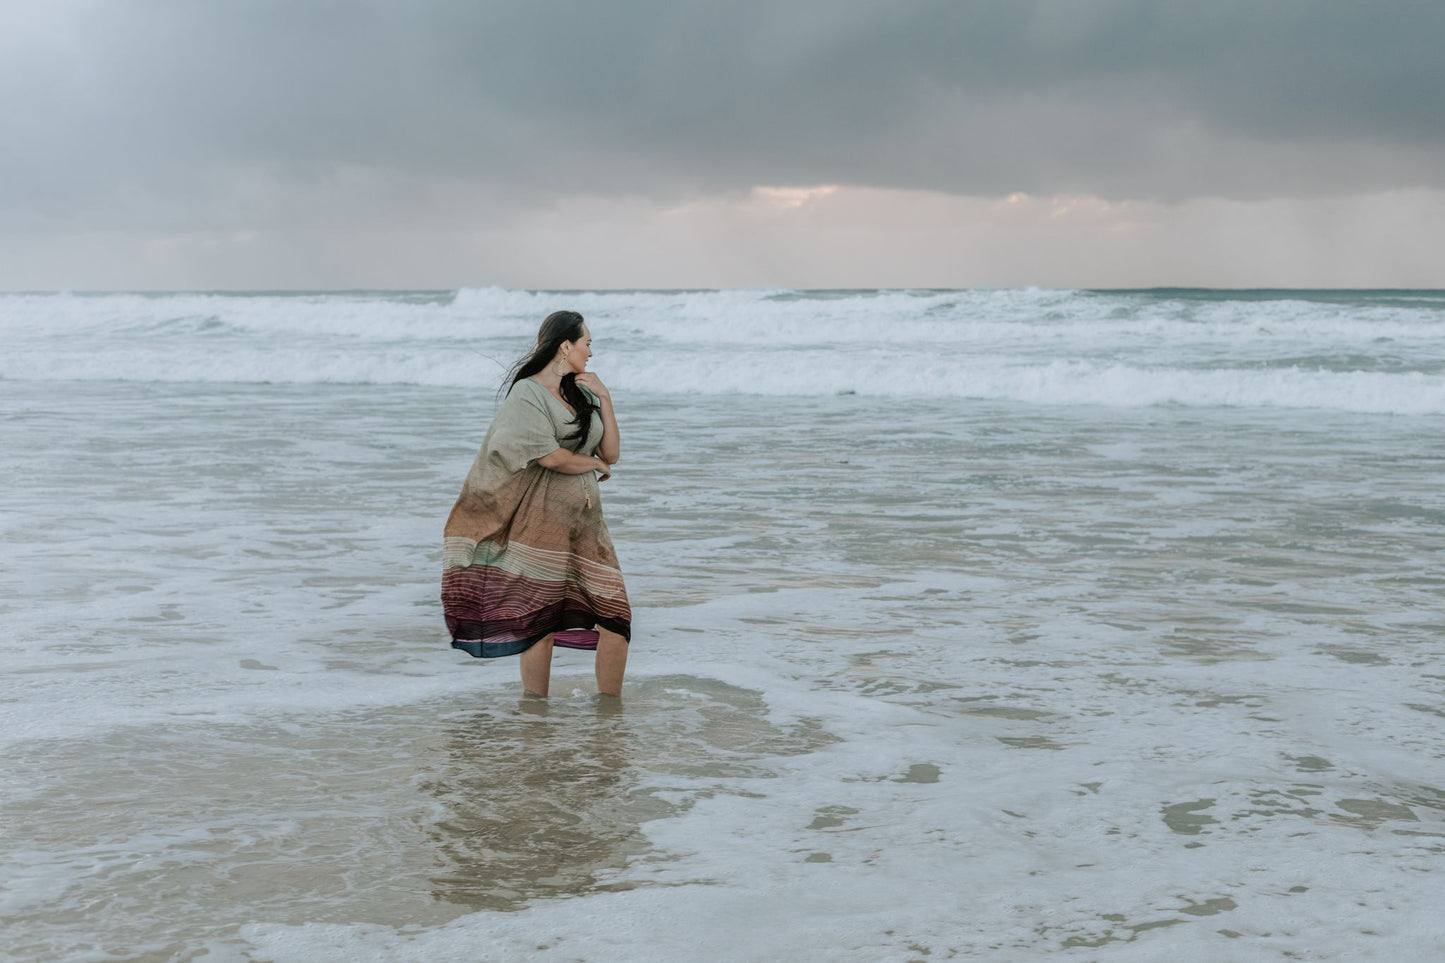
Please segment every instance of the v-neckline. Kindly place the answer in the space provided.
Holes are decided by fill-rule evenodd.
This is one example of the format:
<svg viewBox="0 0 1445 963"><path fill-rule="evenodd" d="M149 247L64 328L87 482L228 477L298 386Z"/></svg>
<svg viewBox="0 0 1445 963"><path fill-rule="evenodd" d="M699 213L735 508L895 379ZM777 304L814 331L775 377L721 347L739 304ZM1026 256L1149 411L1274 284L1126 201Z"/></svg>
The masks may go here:
<svg viewBox="0 0 1445 963"><path fill-rule="evenodd" d="M572 418L576 418L576 412L572 407L568 405L543 384L534 378L528 378L531 380L544 390L544 391L551 399L562 407Z"/></svg>

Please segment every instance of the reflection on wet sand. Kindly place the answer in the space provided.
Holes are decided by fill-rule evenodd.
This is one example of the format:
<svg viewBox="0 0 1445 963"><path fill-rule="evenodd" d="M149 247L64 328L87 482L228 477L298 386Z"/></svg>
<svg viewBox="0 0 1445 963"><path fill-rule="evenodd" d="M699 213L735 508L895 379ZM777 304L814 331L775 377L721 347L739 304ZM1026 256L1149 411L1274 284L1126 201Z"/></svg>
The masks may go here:
<svg viewBox="0 0 1445 963"><path fill-rule="evenodd" d="M627 857L646 849L638 831L642 822L666 814L671 807L642 790L632 762L632 732L618 700L598 701L586 711L570 706L555 710L547 700L525 696L511 711L480 711L464 718L446 742L446 767L426 787L449 811L429 830L445 868L431 879L435 898L476 908L515 909L524 899L595 889L600 870L621 867Z"/></svg>
<svg viewBox="0 0 1445 963"><path fill-rule="evenodd" d="M688 809L699 792L729 792L715 780L769 777L776 757L811 751L836 739L811 722L782 728L766 720L766 707L757 693L707 679L680 676L643 680L632 685L627 699L553 700L525 697L509 707L458 715L445 745L443 768L429 775L422 785L447 811L425 830L435 844L442 868L430 878L435 899L478 909L511 910L531 899L629 887L637 884L606 878L651 848L641 829L643 823ZM694 780L709 781L702 791Z"/></svg>

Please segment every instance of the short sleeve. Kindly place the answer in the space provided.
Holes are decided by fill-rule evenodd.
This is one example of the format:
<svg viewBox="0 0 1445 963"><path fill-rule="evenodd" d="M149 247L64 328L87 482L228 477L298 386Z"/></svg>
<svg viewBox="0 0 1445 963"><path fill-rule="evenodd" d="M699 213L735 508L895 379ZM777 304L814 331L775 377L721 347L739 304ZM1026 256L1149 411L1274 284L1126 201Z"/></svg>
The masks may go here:
<svg viewBox="0 0 1445 963"><path fill-rule="evenodd" d="M521 472L536 460L554 451L559 447L551 419L542 403L532 390L519 383L509 394L496 415L490 438L490 457L501 464L509 473Z"/></svg>

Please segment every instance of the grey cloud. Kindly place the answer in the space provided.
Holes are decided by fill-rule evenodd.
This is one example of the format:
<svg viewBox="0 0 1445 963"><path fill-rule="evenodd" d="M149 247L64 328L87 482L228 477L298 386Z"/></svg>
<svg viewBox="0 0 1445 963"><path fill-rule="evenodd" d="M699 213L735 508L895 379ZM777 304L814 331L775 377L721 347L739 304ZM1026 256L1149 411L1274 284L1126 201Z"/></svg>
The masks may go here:
<svg viewBox="0 0 1445 963"><path fill-rule="evenodd" d="M843 183L973 193L1088 191L1112 197L1267 196L1445 184L1445 61L1434 48L1445 33L1445 6L1434 2L1091 0L829 0L693 2L567 0L331 2L113 0L92 5L58 0L18 14L0 47L0 117L9 143L0 158L0 216L11 228L110 222L128 225L329 223L369 204L374 217L468 220L571 193L632 193L664 199L771 184Z"/></svg>

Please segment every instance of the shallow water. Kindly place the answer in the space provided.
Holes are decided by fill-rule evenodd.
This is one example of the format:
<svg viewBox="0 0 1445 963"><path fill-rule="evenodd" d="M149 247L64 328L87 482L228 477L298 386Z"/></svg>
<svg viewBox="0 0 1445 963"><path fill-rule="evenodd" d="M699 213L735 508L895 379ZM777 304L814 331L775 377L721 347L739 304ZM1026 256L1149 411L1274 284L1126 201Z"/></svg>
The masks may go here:
<svg viewBox="0 0 1445 963"><path fill-rule="evenodd" d="M496 371L563 295L490 290L396 294L0 296L0 747L0 958L27 960L848 959L1431 959L1445 952L1436 904L1445 831L1445 579L1438 567L1445 522L1445 296L1438 292L576 292L564 298L588 314L624 428L624 459L602 493L636 616L626 697L620 707L596 700L587 652L558 652L551 700L520 699L515 660L483 663L448 648L438 603L441 525L491 416Z"/></svg>
<svg viewBox="0 0 1445 963"><path fill-rule="evenodd" d="M1445 516L1439 418L1246 409L1104 408L855 397L622 397L626 451L602 495L637 612L627 696L619 708L595 700L586 653L559 653L552 701L519 700L513 660L482 664L447 648L437 599L439 528L489 416L490 402L422 386L2 383L4 688L4 949L18 959L196 959L677 958L705 945L715 958L911 959L926 956L1288 959L1429 956L1443 945L1434 905L1445 827L1440 537Z"/></svg>
<svg viewBox="0 0 1445 963"><path fill-rule="evenodd" d="M633 685L625 713L613 700L493 698L481 709L471 697L241 724L126 727L83 741L26 743L10 755L12 777L26 791L11 795L5 820L18 841L6 905L8 951L24 958L197 958L226 947L241 951L236 928L258 917L281 923L366 920L398 926L436 926L469 911L514 911L534 900L629 889L616 873L670 858L648 844L641 825L685 813L698 798L748 791L739 787L773 775L764 762L818 749L833 741L813 723L771 724L757 693L698 677L653 675Z"/></svg>

